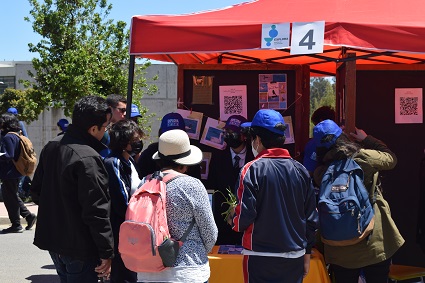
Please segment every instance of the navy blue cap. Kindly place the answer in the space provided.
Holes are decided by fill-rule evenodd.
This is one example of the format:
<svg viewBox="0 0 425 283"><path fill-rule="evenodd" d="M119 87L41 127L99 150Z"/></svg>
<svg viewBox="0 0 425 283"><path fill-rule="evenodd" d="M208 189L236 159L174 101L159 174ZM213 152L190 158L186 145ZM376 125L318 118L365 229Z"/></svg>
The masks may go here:
<svg viewBox="0 0 425 283"><path fill-rule="evenodd" d="M280 113L274 110L270 109L260 109L255 115L252 121L253 122L247 122L242 124L241 127L261 127L266 129L272 132L280 135L285 136L285 131L276 128L277 124L281 124L285 125L284 119Z"/></svg>
<svg viewBox="0 0 425 283"><path fill-rule="evenodd" d="M342 133L342 129L333 121L328 119L321 122L316 125L313 129L313 137L315 141L317 147L322 147L329 148L333 145L334 145L336 140Z"/></svg>
<svg viewBox="0 0 425 283"><path fill-rule="evenodd" d="M244 117L240 115L233 115L228 118L224 127L224 129L228 129L233 131L234 132L239 133L241 129L241 124L247 122L247 119Z"/></svg>
<svg viewBox="0 0 425 283"><path fill-rule="evenodd" d="M57 126L59 126L64 133L67 129L69 125L69 123L67 119L61 119L57 122Z"/></svg>
<svg viewBox="0 0 425 283"><path fill-rule="evenodd" d="M176 113L172 112L174 113L169 113L165 115L162 119L160 128L162 132L163 133L167 132L167 131L175 129L179 129L185 131L185 123L183 117L178 113Z"/></svg>

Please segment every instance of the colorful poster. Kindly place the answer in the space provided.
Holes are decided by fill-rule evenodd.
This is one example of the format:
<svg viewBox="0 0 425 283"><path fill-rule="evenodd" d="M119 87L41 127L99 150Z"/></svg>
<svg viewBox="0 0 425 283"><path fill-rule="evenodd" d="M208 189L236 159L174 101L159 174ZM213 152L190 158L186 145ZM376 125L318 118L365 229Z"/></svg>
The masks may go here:
<svg viewBox="0 0 425 283"><path fill-rule="evenodd" d="M223 150L226 146L226 145L224 141L224 132L223 128L225 125L225 123L211 118L208 118L204 128L204 131L201 138L200 143L210 146L217 149Z"/></svg>
<svg viewBox="0 0 425 283"><path fill-rule="evenodd" d="M423 96L423 92L422 88L395 88L395 124L418 123L423 123L423 110L422 106Z"/></svg>
<svg viewBox="0 0 425 283"><path fill-rule="evenodd" d="M278 110L287 109L287 74L259 74L259 109L273 109Z"/></svg>
<svg viewBox="0 0 425 283"><path fill-rule="evenodd" d="M177 113L179 113L183 118L185 122L185 128L188 135L191 139L194 139L199 140L202 121L203 115L203 113L199 112L192 111L180 109L177 109Z"/></svg>
<svg viewBox="0 0 425 283"><path fill-rule="evenodd" d="M227 121L228 118L233 115L240 115L247 118L247 85L234 85L232 86L219 86L219 94L220 116L220 121Z"/></svg>
<svg viewBox="0 0 425 283"><path fill-rule="evenodd" d="M271 24L262 24L261 44L261 48L268 49L281 49L288 48L289 46L290 27L290 23L275 23Z"/></svg>

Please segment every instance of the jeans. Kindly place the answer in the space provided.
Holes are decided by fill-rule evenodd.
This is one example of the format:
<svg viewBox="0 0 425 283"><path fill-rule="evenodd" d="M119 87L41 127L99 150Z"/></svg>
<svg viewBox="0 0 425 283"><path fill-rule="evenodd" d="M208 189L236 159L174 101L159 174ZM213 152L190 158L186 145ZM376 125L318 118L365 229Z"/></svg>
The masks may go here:
<svg viewBox="0 0 425 283"><path fill-rule="evenodd" d="M95 271L95 267L99 264L99 260L95 260L93 259L89 260L85 260L73 259L72 257L68 256L61 255L53 252L49 252L52 259L56 268L58 274L60 278L61 283L98 283L98 275Z"/></svg>

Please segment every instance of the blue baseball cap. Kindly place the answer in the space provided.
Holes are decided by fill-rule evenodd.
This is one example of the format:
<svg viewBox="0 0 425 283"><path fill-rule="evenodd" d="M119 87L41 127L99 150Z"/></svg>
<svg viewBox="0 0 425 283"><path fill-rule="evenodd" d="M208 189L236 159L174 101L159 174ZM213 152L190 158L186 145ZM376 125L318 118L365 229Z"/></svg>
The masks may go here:
<svg viewBox="0 0 425 283"><path fill-rule="evenodd" d="M57 126L59 126L64 133L67 129L69 125L69 123L67 119L61 119L57 122Z"/></svg>
<svg viewBox="0 0 425 283"><path fill-rule="evenodd" d="M241 129L241 124L247 122L247 119L244 117L240 115L233 115L228 118L224 127L224 129L228 129L233 131L234 132L239 133Z"/></svg>
<svg viewBox="0 0 425 283"><path fill-rule="evenodd" d="M185 123L183 118L179 113L175 113L174 112L166 114L162 119L161 124L160 130L161 128L162 133L164 133L170 130L179 129L185 131Z"/></svg>
<svg viewBox="0 0 425 283"><path fill-rule="evenodd" d="M315 141L317 147L322 147L329 148L333 145L334 145L336 140L342 133L342 129L333 121L328 119L321 122L316 125L313 129L313 137Z"/></svg>
<svg viewBox="0 0 425 283"><path fill-rule="evenodd" d="M131 105L131 113L130 117L132 118L137 117L142 117L142 115L141 115L137 106L138 105L132 104Z"/></svg>
<svg viewBox="0 0 425 283"><path fill-rule="evenodd" d="M261 127L266 129L272 132L280 135L285 136L285 131L276 128L277 124L281 124L285 125L284 119L280 113L274 110L270 109L260 109L255 115L252 121L253 122L247 122L242 124L241 127Z"/></svg>
<svg viewBox="0 0 425 283"><path fill-rule="evenodd" d="M18 113L17 109L13 107L11 107L7 109L7 112L12 114L17 115Z"/></svg>

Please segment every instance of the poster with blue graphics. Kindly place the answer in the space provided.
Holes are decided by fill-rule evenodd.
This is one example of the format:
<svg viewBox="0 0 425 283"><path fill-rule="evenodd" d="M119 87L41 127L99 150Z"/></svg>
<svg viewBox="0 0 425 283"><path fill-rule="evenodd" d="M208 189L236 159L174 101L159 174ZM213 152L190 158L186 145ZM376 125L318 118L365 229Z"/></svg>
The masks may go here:
<svg viewBox="0 0 425 283"><path fill-rule="evenodd" d="M262 24L261 44L261 48L268 49L283 49L289 47L290 29L290 23L274 23L272 24Z"/></svg>

